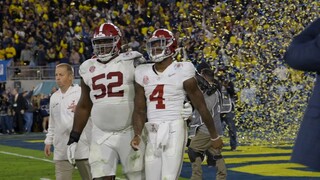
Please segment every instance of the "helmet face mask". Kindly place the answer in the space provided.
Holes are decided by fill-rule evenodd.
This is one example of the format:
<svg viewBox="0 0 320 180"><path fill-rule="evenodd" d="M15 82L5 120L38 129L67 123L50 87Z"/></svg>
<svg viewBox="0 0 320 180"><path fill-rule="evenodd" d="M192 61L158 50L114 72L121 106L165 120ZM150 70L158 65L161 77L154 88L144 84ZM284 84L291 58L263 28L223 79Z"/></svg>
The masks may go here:
<svg viewBox="0 0 320 180"><path fill-rule="evenodd" d="M177 47L177 42L172 33L172 32L169 31L165 29L159 29L154 32L151 38L147 41L146 46L147 44L147 51L151 61L154 62L160 62L167 58L168 57L173 56Z"/></svg>
<svg viewBox="0 0 320 180"><path fill-rule="evenodd" d="M96 28L96 29L94 33L94 36L92 40L92 44L94 52L94 53L98 58L101 61L106 62L108 61L115 56L118 55L121 47L121 32L118 27L117 27L111 23L105 23Z"/></svg>

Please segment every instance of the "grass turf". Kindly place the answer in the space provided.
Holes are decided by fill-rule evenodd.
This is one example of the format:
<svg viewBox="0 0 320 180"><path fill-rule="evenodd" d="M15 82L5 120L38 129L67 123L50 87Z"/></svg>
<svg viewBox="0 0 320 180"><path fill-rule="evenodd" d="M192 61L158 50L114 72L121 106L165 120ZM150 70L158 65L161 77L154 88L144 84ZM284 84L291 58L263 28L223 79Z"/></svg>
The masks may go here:
<svg viewBox="0 0 320 180"><path fill-rule="evenodd" d="M51 156L50 158L46 158L43 151L27 149L23 148L15 147L0 145L0 165L1 169L0 174L0 179L3 180L51 180L55 179L54 170L54 165ZM119 164L117 172L117 179L125 179L121 172L122 170ZM77 170L76 169L73 174L73 180L82 180ZM184 178L179 178L179 180L187 180Z"/></svg>

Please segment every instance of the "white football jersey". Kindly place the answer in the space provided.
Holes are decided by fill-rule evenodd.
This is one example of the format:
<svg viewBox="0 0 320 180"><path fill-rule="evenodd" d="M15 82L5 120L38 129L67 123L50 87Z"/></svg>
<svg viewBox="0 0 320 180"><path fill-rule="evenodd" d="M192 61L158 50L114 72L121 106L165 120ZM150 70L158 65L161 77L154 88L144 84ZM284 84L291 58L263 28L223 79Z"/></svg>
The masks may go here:
<svg viewBox="0 0 320 180"><path fill-rule="evenodd" d="M140 65L136 68L135 75L135 79L137 83L144 87L146 99L147 99L147 116L149 122L170 121L182 119L181 112L186 95L186 93L183 87L183 82L188 79L195 77L195 69L192 63L188 62L174 62L166 68L164 72L157 74L154 69L153 64L144 64Z"/></svg>
<svg viewBox="0 0 320 180"><path fill-rule="evenodd" d="M129 53L124 53L109 62L105 64L98 62L96 58L87 60L79 67L79 73L86 85L90 87L90 97L93 103L91 114L92 122L103 131L116 131L124 129L131 125L131 118L133 110L134 100L134 71L135 69L133 60L128 60Z"/></svg>

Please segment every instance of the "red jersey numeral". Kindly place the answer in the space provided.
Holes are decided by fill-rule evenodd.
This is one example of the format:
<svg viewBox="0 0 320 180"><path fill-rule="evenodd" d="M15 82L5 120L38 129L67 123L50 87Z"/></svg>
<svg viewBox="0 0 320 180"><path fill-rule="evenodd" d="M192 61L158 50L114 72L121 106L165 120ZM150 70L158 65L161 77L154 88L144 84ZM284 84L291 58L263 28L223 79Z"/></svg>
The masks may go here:
<svg viewBox="0 0 320 180"><path fill-rule="evenodd" d="M155 89L153 91L149 97L150 101L157 101L156 108L157 109L165 109L165 107L163 95L164 85L162 84L158 85L157 85Z"/></svg>
<svg viewBox="0 0 320 180"><path fill-rule="evenodd" d="M95 90L99 90L102 92L93 96L97 99L104 98L107 94L107 97L123 97L124 95L124 90L120 90L116 92L113 91L113 88L116 87L120 87L123 83L123 75L121 72L117 71L118 72L109 72L107 75L103 73L93 77L92 80L92 89ZM116 79L116 81L114 82L109 83L106 87L106 85L101 83L99 84L97 84L97 80L104 79L102 78L112 79Z"/></svg>

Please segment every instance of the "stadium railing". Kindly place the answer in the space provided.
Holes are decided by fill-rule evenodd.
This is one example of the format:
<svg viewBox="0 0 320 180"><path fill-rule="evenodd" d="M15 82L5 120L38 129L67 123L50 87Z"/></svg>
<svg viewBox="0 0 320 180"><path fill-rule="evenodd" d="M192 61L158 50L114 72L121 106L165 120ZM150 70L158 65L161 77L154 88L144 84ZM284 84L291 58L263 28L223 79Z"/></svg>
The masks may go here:
<svg viewBox="0 0 320 180"><path fill-rule="evenodd" d="M50 80L55 79L55 68L51 68L46 66L37 66L33 67L23 66L9 66L11 67L7 67L7 71L6 76L7 74L7 80ZM74 68L75 77L76 79L80 78L78 71L79 70L79 66L73 66Z"/></svg>

